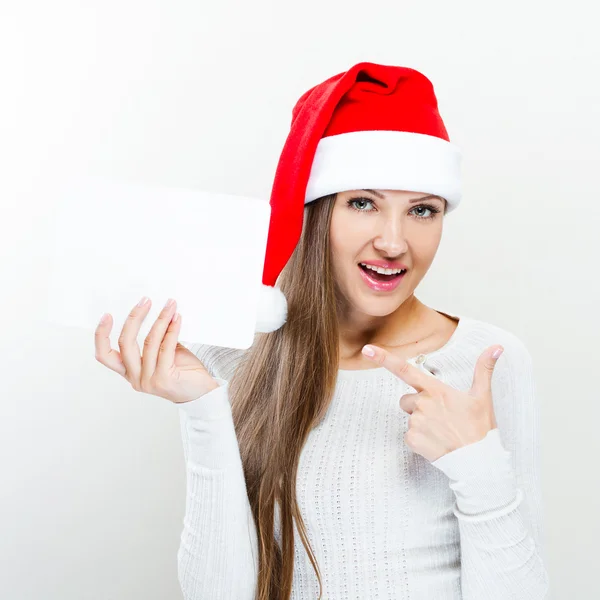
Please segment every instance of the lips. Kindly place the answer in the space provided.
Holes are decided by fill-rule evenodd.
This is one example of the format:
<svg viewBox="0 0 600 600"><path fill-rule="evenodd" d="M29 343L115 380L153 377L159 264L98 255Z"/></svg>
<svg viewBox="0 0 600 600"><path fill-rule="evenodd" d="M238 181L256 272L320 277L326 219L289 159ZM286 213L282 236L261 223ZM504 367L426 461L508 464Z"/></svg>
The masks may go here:
<svg viewBox="0 0 600 600"><path fill-rule="evenodd" d="M365 284L374 291L392 291L398 287L403 280L407 272L405 272L394 277L386 281L375 279L375 277L370 274L370 270L363 267L359 263L358 267L361 276Z"/></svg>

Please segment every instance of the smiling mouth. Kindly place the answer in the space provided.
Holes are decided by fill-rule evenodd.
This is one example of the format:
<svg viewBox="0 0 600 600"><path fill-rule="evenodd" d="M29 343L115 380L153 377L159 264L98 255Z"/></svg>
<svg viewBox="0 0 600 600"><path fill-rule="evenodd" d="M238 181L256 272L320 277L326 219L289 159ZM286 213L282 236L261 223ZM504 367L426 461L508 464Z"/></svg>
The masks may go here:
<svg viewBox="0 0 600 600"><path fill-rule="evenodd" d="M371 278L377 281L385 282L389 282L394 280L402 276L406 273L406 269L401 271L400 273L392 274L388 275L379 273L373 270L363 266L362 264L357 265Z"/></svg>

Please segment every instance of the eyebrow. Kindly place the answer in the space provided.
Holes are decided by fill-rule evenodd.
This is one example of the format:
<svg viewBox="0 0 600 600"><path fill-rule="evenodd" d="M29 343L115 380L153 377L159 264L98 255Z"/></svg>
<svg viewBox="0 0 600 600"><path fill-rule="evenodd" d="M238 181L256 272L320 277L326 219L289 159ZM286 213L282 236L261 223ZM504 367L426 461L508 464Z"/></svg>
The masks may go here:
<svg viewBox="0 0 600 600"><path fill-rule="evenodd" d="M439 196L432 194L417 198L411 199L409 203L413 203L422 201L431 198L440 199L438 200L444 201L442 200L444 199ZM385 199L385 196L379 192L376 191L371 189L363 189L360 191L365 191L374 195L382 199Z"/></svg>

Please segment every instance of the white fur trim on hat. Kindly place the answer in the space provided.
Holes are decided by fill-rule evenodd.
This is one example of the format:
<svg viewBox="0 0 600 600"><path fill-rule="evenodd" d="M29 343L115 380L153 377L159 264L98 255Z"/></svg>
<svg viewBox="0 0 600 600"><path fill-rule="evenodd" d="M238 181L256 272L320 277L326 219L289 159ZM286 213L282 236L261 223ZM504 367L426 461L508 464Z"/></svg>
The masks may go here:
<svg viewBox="0 0 600 600"><path fill-rule="evenodd" d="M261 284L261 288L259 294L256 325L255 332L269 332L277 330L286 322L287 316L287 301L283 293L280 288Z"/></svg>
<svg viewBox="0 0 600 600"><path fill-rule="evenodd" d="M461 182L460 169L462 154L457 146L441 138L429 135L409 132L382 130L364 130L323 137L319 142L314 158L305 196L305 204L328 194L355 189L385 189L414 191L439 195L447 200L449 213L459 204L461 197Z"/></svg>

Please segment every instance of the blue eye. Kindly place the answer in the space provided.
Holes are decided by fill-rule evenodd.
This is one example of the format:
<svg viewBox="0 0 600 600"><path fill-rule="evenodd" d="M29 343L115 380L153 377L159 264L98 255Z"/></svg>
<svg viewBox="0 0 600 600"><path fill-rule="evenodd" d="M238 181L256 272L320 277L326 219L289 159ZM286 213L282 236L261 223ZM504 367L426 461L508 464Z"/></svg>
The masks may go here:
<svg viewBox="0 0 600 600"><path fill-rule="evenodd" d="M419 220L425 220L434 219L437 214L441 212L435 205L424 203L416 206L411 209L411 213L417 209L422 209L429 210L431 214L427 216L418 215L414 213L416 218ZM374 201L370 199L362 197L357 198L349 199L346 204L353 210L360 212L368 212L366 213L375 212L372 210L363 210L355 207L355 203L362 202L370 203L372 205Z"/></svg>
<svg viewBox="0 0 600 600"><path fill-rule="evenodd" d="M373 212L371 211L366 211L355 208L354 203L359 202L368 202L372 204L373 201L365 198L356 198L354 199L350 199L347 203L350 207L359 212Z"/></svg>

